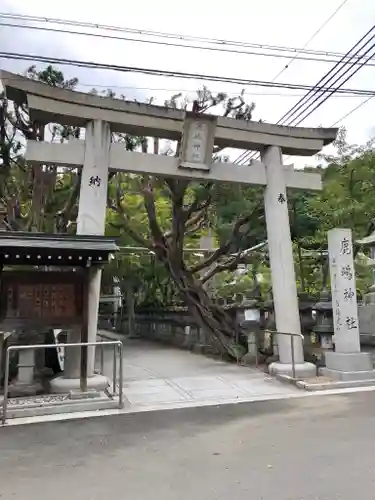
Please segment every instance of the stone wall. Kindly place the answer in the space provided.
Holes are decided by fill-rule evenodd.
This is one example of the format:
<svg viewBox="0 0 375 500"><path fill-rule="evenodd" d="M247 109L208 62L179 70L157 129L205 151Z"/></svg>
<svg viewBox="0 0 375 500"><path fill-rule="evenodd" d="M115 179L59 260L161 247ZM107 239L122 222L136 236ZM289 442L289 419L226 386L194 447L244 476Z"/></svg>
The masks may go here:
<svg viewBox="0 0 375 500"><path fill-rule="evenodd" d="M156 341L192 350L199 349L199 346L205 346L208 351L210 347L206 341L204 334L191 317L186 310L173 310L140 312L136 314L134 324L130 332L129 330L127 317L122 317L122 324L116 326L118 331L127 335L131 338L141 338L152 341Z"/></svg>
<svg viewBox="0 0 375 500"><path fill-rule="evenodd" d="M116 330L132 338L142 338L152 341L156 341L196 351L215 353L215 349L208 341L204 332L196 323L184 307L161 310L146 310L137 312L130 328L128 318L123 315L121 322L117 322ZM252 310L258 311L259 322L246 320L245 311L249 307L249 303L242 304L230 304L224 306L228 313L233 317L235 326L233 334L234 339L240 330L245 333L256 332L257 344L261 349L265 349L269 343L269 335L263 332L275 329L274 316L271 304L251 306ZM309 327L312 323L311 310L310 311ZM306 314L305 307L302 314ZM246 343L246 339L241 341Z"/></svg>
<svg viewBox="0 0 375 500"><path fill-rule="evenodd" d="M365 305L360 305L358 308L359 325L360 333L361 345L375 345L375 304L367 304Z"/></svg>
<svg viewBox="0 0 375 500"><path fill-rule="evenodd" d="M123 316L121 322L117 322L116 330L130 337L140 338L172 345L201 352L215 352L215 348L207 343L204 332L200 329L184 307L176 307L163 310L155 309L149 309L137 312L135 316L133 326L129 332L128 317ZM328 337L333 335L333 329L332 306L328 295L316 300L300 297L300 307L301 329L305 339L304 343L305 351L315 353L317 348L327 347L323 342ZM224 305L228 312L236 319L235 324L240 325L246 333L257 331L257 345L262 350L268 350L269 354L277 354L277 347L274 342L269 340L269 332L275 331L275 321L272 302L264 304L257 304L256 308L259 310L259 320L258 324L244 321L246 305L245 303ZM369 306L359 306L361 345L375 344L375 305Z"/></svg>

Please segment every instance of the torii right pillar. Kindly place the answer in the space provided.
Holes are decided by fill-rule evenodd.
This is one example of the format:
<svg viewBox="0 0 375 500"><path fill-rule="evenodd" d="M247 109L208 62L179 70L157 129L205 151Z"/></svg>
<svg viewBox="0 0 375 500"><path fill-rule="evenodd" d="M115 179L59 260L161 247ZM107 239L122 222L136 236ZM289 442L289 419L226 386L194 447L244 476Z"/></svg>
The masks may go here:
<svg viewBox="0 0 375 500"><path fill-rule="evenodd" d="M261 154L266 170L267 184L264 197L269 255L272 278L273 297L277 332L292 334L300 334L301 330L296 282L295 275L292 243L288 210L285 174L285 169L283 165L281 149L276 146L270 146ZM292 341L289 335L277 335L279 351L279 361L272 363L269 367L269 373L274 375L279 374L292 375ZM294 350L295 372L297 378L316 376L316 365L304 361L303 343L300 337L294 336Z"/></svg>

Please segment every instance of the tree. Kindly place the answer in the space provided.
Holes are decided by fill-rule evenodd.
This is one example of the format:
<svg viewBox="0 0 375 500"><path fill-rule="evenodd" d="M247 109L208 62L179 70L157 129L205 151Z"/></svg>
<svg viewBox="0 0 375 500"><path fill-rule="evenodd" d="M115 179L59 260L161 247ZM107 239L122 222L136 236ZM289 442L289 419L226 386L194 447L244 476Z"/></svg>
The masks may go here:
<svg viewBox="0 0 375 500"><path fill-rule="evenodd" d="M248 211L234 222L230 231L227 214L219 210L218 215L227 221L218 249L203 261L195 262L184 255L184 247L188 235L199 235L201 229L213 219L214 209L225 194L233 200L239 195L236 189L209 183L198 184L184 180L166 179L150 176L131 176L132 189L140 194L138 207L139 217L147 217L148 229L137 227L138 222L129 217L127 209L127 192L129 188L129 175L124 182L119 174L111 180L112 186L109 190L110 219L115 218L114 224L123 232L131 236L137 244L149 249L162 264L175 284L178 291L199 326L204 329L221 352L237 357L233 334L234 328L232 320L221 307L210 298L203 287L204 283L218 273L229 269L233 269L245 258L240 246L246 240L257 241L259 230L259 220L264 219L263 204L259 202L259 195L254 190L254 199L249 198L247 202ZM235 118L250 119L254 105L246 104L242 95L235 99L221 93L214 95L204 87L193 103L193 109L197 112L205 112L222 107L224 116L230 116ZM160 153L160 140L153 138L152 142L154 153ZM146 153L150 142L145 138L141 143L141 150ZM175 107L180 96L174 96L168 105ZM180 145L176 144L177 153ZM219 152L215 151L216 160ZM234 256L227 255L234 252Z"/></svg>
<svg viewBox="0 0 375 500"><path fill-rule="evenodd" d="M56 220L56 201L60 211L60 221L64 221L65 229L72 215L79 192L80 182L80 173L68 168L63 172L59 172L56 166L33 165L31 169L25 163L23 155L25 140L45 140L45 127L38 123L31 122L26 104L10 103L3 93L0 97L0 199L7 209L7 217L6 221L8 228L13 230L42 231L46 229L53 230ZM27 77L61 88L74 89L79 81L75 78L66 81L62 72L50 66L40 72L33 66L26 71ZM53 125L49 129L51 141L63 141L72 136L79 137L79 129L60 125Z"/></svg>
<svg viewBox="0 0 375 500"><path fill-rule="evenodd" d="M321 157L328 164L325 168L319 167L323 181L323 190L306 200L305 211L312 222L313 232L302 234L301 239L301 247L322 252L327 250L327 231L336 227L350 228L353 233L353 241L360 239L374 231L375 209L373 202L373 194L375 190L375 152L372 140L363 146L351 146L347 144L345 136L345 129L341 129L335 144L338 155ZM363 291L370 284L371 274L362 264L358 263L357 268L358 273L357 286ZM326 257L325 260L322 284L324 288L328 279L328 261ZM317 283L316 274L312 273L310 283L311 287L316 288ZM322 267L322 258L317 258L318 264ZM356 254L359 248L356 244L355 249Z"/></svg>

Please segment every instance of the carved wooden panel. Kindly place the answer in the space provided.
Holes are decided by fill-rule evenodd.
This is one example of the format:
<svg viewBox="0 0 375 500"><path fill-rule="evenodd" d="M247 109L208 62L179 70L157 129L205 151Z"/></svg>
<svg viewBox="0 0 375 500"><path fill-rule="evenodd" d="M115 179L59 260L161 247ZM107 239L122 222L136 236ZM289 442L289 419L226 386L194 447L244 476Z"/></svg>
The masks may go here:
<svg viewBox="0 0 375 500"><path fill-rule="evenodd" d="M78 273L50 272L38 272L27 271L23 272L3 272L1 279L1 317L3 321L27 324L44 324L50 326L75 324L82 320L82 275Z"/></svg>

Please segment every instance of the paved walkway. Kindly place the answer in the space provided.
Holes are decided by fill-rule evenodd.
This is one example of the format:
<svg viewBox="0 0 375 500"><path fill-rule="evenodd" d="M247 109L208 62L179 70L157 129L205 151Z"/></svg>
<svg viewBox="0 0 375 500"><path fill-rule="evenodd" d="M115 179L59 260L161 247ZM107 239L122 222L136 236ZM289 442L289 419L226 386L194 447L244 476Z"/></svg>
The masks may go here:
<svg viewBox="0 0 375 500"><path fill-rule="evenodd" d="M286 397L296 394L301 394L300 390L272 379L259 370L228 363L213 359L187 351L139 340L124 340L124 393L131 408L135 411L144 408L156 409L166 407L173 407L196 406L244 401L250 401L273 397ZM105 374L110 376L112 363L109 351L105 357Z"/></svg>

